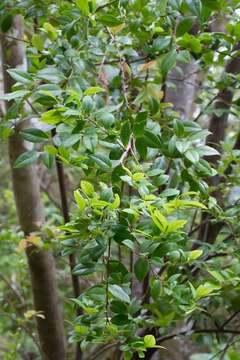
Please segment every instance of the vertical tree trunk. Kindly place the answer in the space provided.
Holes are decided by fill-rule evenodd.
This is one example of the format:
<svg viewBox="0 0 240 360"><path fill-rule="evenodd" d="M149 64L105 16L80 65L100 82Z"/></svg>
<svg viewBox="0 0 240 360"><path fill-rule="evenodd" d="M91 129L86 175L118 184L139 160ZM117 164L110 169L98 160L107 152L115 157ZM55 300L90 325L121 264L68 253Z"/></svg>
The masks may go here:
<svg viewBox="0 0 240 360"><path fill-rule="evenodd" d="M42 359L47 360L65 360L66 358L63 322L59 306L55 277L55 273L53 257L48 252L31 245L26 250L30 272L35 310L43 313L44 319L37 317L37 326L42 352ZM28 150L27 143L19 136L20 125L16 126L14 134L9 139L9 152L12 174L13 188L19 220L22 229L26 235L36 231L40 231L44 221L43 210L40 197L40 189L36 166L32 165L18 169L13 168L13 163L19 155ZM23 43L9 38L6 36L1 36L4 89L5 93L10 92L14 82L7 73L7 68L15 68L23 66L25 57ZM13 21L12 29L14 37L22 40L23 32L23 26L21 17L17 15Z"/></svg>
<svg viewBox="0 0 240 360"><path fill-rule="evenodd" d="M68 223L70 221L68 204L67 199L67 195L64 170L63 166L59 159L56 158L56 164L58 179L60 196L61 200L63 219L64 217L64 223ZM73 271L76 265L76 259L75 254L70 254L69 257L69 262L71 274L72 279L73 291L75 298L77 298L81 295L80 288L80 284L78 276L73 275ZM80 343L77 343L76 345L75 360L82 360L82 355L83 355L81 350ZM77 309L76 316L80 316L82 313L81 309Z"/></svg>
<svg viewBox="0 0 240 360"><path fill-rule="evenodd" d="M174 110L180 113L181 117L185 120L189 120L194 112L194 101L198 88L198 72L197 74L198 67L196 62L192 62L188 64L178 64L178 67L172 70L167 78L167 84L165 92L165 96L164 101L172 103Z"/></svg>
<svg viewBox="0 0 240 360"><path fill-rule="evenodd" d="M211 133L207 139L206 144L220 150L220 144L225 138L225 133L227 126L229 114L230 109L232 104L233 92L231 88L227 88L219 91L217 99L215 103L215 109L223 109L224 111L222 115L213 114L210 120L209 125L209 130ZM202 219L202 225L200 228L198 237L201 241L209 243L214 243L217 236L223 225L221 222L214 224L211 223L211 217L207 214L203 214ZM240 71L240 57L236 56L227 64L225 71L228 74L237 75ZM221 207L223 205L223 201L221 192L217 189L211 195L215 197ZM217 175L209 180L209 184L214 187L217 187L221 181L220 177ZM209 162L216 166L220 157L219 155L215 155L207 157ZM238 43L234 50L240 50L240 43ZM238 142L234 145L238 147Z"/></svg>

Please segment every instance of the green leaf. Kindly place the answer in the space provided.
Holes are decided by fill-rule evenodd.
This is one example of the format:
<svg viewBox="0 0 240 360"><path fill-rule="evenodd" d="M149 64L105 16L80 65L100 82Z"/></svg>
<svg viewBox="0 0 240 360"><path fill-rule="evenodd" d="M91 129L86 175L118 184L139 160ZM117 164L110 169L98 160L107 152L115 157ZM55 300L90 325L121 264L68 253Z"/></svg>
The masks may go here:
<svg viewBox="0 0 240 360"><path fill-rule="evenodd" d="M21 131L21 134L25 140L26 140L33 143L40 143L48 139L48 135L46 133L39 129L35 128L29 128Z"/></svg>
<svg viewBox="0 0 240 360"><path fill-rule="evenodd" d="M122 245L123 244L133 251L134 251L135 247L134 242L128 239L126 239L122 241Z"/></svg>
<svg viewBox="0 0 240 360"><path fill-rule="evenodd" d="M181 205L179 206L187 207L191 207L195 208L196 206L196 208L207 209L207 207L203 204L198 201L194 200L179 200L181 201Z"/></svg>
<svg viewBox="0 0 240 360"><path fill-rule="evenodd" d="M184 154L184 155L189 161L193 163L193 164L198 162L200 157L199 158L199 154L197 150L193 149L191 149L187 150Z"/></svg>
<svg viewBox="0 0 240 360"><path fill-rule="evenodd" d="M102 170L107 170L111 169L112 165L111 161L108 157L103 154L99 153L99 154L90 155L90 158L96 162Z"/></svg>
<svg viewBox="0 0 240 360"><path fill-rule="evenodd" d="M24 90L18 90L16 91L2 95L1 97L0 95L0 100L6 101L10 101L16 99L23 98L27 95L30 94L30 91Z"/></svg>
<svg viewBox="0 0 240 360"><path fill-rule="evenodd" d="M62 72L60 71L55 67L46 67L37 72L37 78L51 82L56 84L66 79Z"/></svg>
<svg viewBox="0 0 240 360"><path fill-rule="evenodd" d="M184 220L179 219L181 220L176 220L169 223L167 228L166 233L171 233L176 231L183 227L187 222L188 221Z"/></svg>
<svg viewBox="0 0 240 360"><path fill-rule="evenodd" d="M125 314L120 314L113 316L111 320L112 323L119 326L123 326L129 323L129 320L127 315Z"/></svg>
<svg viewBox="0 0 240 360"><path fill-rule="evenodd" d="M135 262L134 267L134 272L138 281L142 282L147 275L147 274L149 270L149 265L148 261L144 258L141 257Z"/></svg>
<svg viewBox="0 0 240 360"><path fill-rule="evenodd" d="M201 0L186 0L186 2L188 5L190 11L195 15L199 17L201 17L202 7L202 5Z"/></svg>
<svg viewBox="0 0 240 360"><path fill-rule="evenodd" d="M160 293L161 289L161 283L159 279L154 279L151 286L151 295L154 300L157 301L159 298Z"/></svg>
<svg viewBox="0 0 240 360"><path fill-rule="evenodd" d="M166 13L167 3L168 5L168 0L159 0L159 4L158 5L161 15L164 15Z"/></svg>
<svg viewBox="0 0 240 360"><path fill-rule="evenodd" d="M167 230L168 224L169 224L167 219L166 218L159 210L155 210L151 216L153 221L158 228L163 232L165 232Z"/></svg>
<svg viewBox="0 0 240 360"><path fill-rule="evenodd" d="M203 251L201 250L194 250L188 253L188 261L190 262L195 260L199 258L203 253Z"/></svg>
<svg viewBox="0 0 240 360"><path fill-rule="evenodd" d="M108 206L109 210L114 210L118 208L119 208L121 201L121 200L118 194L115 194L115 197L113 202Z"/></svg>
<svg viewBox="0 0 240 360"><path fill-rule="evenodd" d="M80 184L81 186L82 191L88 196L92 196L94 193L94 189L93 185L89 182L84 180L82 180Z"/></svg>
<svg viewBox="0 0 240 360"><path fill-rule="evenodd" d="M181 120L175 119L173 123L174 129L177 136L182 136L184 133L184 126L182 121Z"/></svg>
<svg viewBox="0 0 240 360"><path fill-rule="evenodd" d="M143 173L136 173L132 175L133 182L134 181L138 182L144 179L145 178L145 174Z"/></svg>
<svg viewBox="0 0 240 360"><path fill-rule="evenodd" d="M213 156L220 155L220 154L215 148L208 146L201 146L203 147L198 147L198 152L200 156Z"/></svg>
<svg viewBox="0 0 240 360"><path fill-rule="evenodd" d="M66 148L70 147L74 145L78 142L79 142L80 138L81 138L81 134L73 134L68 136L63 140L62 145L63 146Z"/></svg>
<svg viewBox="0 0 240 360"><path fill-rule="evenodd" d="M48 124L53 125L55 125L62 121L62 114L63 110L57 109L53 109L46 112L42 113L41 117L41 121Z"/></svg>
<svg viewBox="0 0 240 360"><path fill-rule="evenodd" d="M191 29L193 25L194 19L194 17L184 17L179 23L177 27L176 34L177 37L179 37L183 35Z"/></svg>
<svg viewBox="0 0 240 360"><path fill-rule="evenodd" d="M89 96L84 96L82 100L82 107L83 111L87 112L85 113L89 113L93 110L94 106L94 102L93 99Z"/></svg>
<svg viewBox="0 0 240 360"><path fill-rule="evenodd" d="M85 264L80 264L76 266L75 267L72 273L74 274L72 275L84 276L89 275L95 272L96 270L95 264L93 263L83 263Z"/></svg>
<svg viewBox="0 0 240 360"><path fill-rule="evenodd" d="M213 10L221 10L222 6L223 5L227 3L220 0L214 0L216 1L210 0L202 0L202 4L207 7Z"/></svg>
<svg viewBox="0 0 240 360"><path fill-rule="evenodd" d="M83 211L86 206L86 201L81 195L79 191L80 190L75 190L74 193L74 198L80 211Z"/></svg>
<svg viewBox="0 0 240 360"><path fill-rule="evenodd" d="M162 145L161 139L159 135L156 134L149 130L145 130L144 133L144 140L147 146L153 148L160 148Z"/></svg>
<svg viewBox="0 0 240 360"><path fill-rule="evenodd" d="M115 118L113 114L112 113L102 112L98 112L98 114L96 116L97 120L104 125L105 128L109 128L110 127L114 124L115 120Z"/></svg>
<svg viewBox="0 0 240 360"><path fill-rule="evenodd" d="M10 76L16 81L23 84L31 84L33 80L32 76L28 73L25 71L17 69L10 69L8 70L7 70Z"/></svg>
<svg viewBox="0 0 240 360"><path fill-rule="evenodd" d="M130 303L130 298L128 294L119 286L114 284L115 285L109 285L108 287L108 291L116 298L124 302L129 303Z"/></svg>
<svg viewBox="0 0 240 360"><path fill-rule="evenodd" d="M43 26L44 29L48 35L49 38L53 41L57 39L57 32L54 26L48 22L45 22Z"/></svg>
<svg viewBox="0 0 240 360"><path fill-rule="evenodd" d="M170 37L172 36L163 36L165 37L160 37L154 40L153 45L153 49L156 51L160 52L168 48L171 43L172 38Z"/></svg>
<svg viewBox="0 0 240 360"><path fill-rule="evenodd" d="M44 147L44 151L45 151L50 154L55 156L56 155L58 154L58 151L56 147L52 145L45 145Z"/></svg>
<svg viewBox="0 0 240 360"><path fill-rule="evenodd" d="M101 87L91 87L89 88L84 91L84 95L87 96L96 94L101 92L105 92L107 91L103 88Z"/></svg>
<svg viewBox="0 0 240 360"><path fill-rule="evenodd" d="M40 52L44 49L44 40L42 36L38 34L34 34L32 37L31 41L33 46Z"/></svg>
<svg viewBox="0 0 240 360"><path fill-rule="evenodd" d="M39 155L39 153L37 151L33 150L32 151L28 151L23 153L15 160L14 164L14 168L20 168L29 165L33 163L38 159Z"/></svg>
<svg viewBox="0 0 240 360"><path fill-rule="evenodd" d="M111 303L111 311L118 314L125 314L127 311L127 305L117 300L113 300Z"/></svg>
<svg viewBox="0 0 240 360"><path fill-rule="evenodd" d="M131 130L130 125L128 121L127 121L125 122L124 122L121 128L120 136L122 141L125 146L127 145L131 134Z"/></svg>
<svg viewBox="0 0 240 360"><path fill-rule="evenodd" d="M196 290L195 298L200 299L206 297L210 295L215 291L220 289L220 286L218 286L214 284L209 283L205 283L205 284L199 286Z"/></svg>
<svg viewBox="0 0 240 360"><path fill-rule="evenodd" d="M223 283L225 279L224 278L219 271L209 270L209 269L207 270L219 283Z"/></svg>
<svg viewBox="0 0 240 360"><path fill-rule="evenodd" d="M155 347L156 343L156 340L154 336L152 335L145 335L144 338L144 344L146 348L151 348Z"/></svg>
<svg viewBox="0 0 240 360"><path fill-rule="evenodd" d="M163 76L166 76L169 71L176 65L177 55L177 53L175 49L173 49L164 56L161 64L161 68Z"/></svg>
<svg viewBox="0 0 240 360"><path fill-rule="evenodd" d="M163 197L170 197L179 195L180 191L177 189L169 188L165 190L160 193L160 196Z"/></svg>
<svg viewBox="0 0 240 360"><path fill-rule="evenodd" d="M229 349L227 353L229 360L240 360L240 354L238 350L233 349Z"/></svg>
<svg viewBox="0 0 240 360"><path fill-rule="evenodd" d="M147 120L148 112L144 111L145 112L141 112L138 114L137 115L134 122L134 127L133 131L135 136L137 137L141 137L143 133Z"/></svg>
<svg viewBox="0 0 240 360"><path fill-rule="evenodd" d="M76 4L79 9L81 10L84 15L88 16L90 12L89 9L89 7L88 0L76 0Z"/></svg>
<svg viewBox="0 0 240 360"><path fill-rule="evenodd" d="M4 13L4 10L3 12L3 16L1 22L1 30L4 32L6 32L11 28L13 20L13 15L9 12Z"/></svg>
<svg viewBox="0 0 240 360"><path fill-rule="evenodd" d="M53 164L54 160L54 156L53 155L46 152L41 154L41 158L44 164L48 169L52 169Z"/></svg>
<svg viewBox="0 0 240 360"><path fill-rule="evenodd" d="M191 144L191 143L185 140L186 141L176 141L175 145L178 151L182 154L187 151Z"/></svg>
<svg viewBox="0 0 240 360"><path fill-rule="evenodd" d="M123 22L111 14L105 14L103 15L102 15L97 18L99 22L100 22L104 25L109 27L113 27L121 25Z"/></svg>
<svg viewBox="0 0 240 360"><path fill-rule="evenodd" d="M178 40L178 42L180 46L185 48L197 54L199 54L202 50L202 46L200 40L195 36L191 35L187 33L185 33L182 38Z"/></svg>

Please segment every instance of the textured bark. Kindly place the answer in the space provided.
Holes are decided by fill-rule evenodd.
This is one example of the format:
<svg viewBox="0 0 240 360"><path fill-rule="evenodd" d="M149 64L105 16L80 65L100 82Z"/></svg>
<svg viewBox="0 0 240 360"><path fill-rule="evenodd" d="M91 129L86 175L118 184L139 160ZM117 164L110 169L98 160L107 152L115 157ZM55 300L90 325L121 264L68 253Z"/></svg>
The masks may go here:
<svg viewBox="0 0 240 360"><path fill-rule="evenodd" d="M226 111L220 116L214 114L210 120L209 127L210 134L207 139L207 144L218 149L219 149L220 142L224 140L227 123L229 114L228 110L230 109L232 103L233 93L232 89L224 89L219 92L218 97L215 103L215 109L223 109ZM227 65L225 71L228 74L237 75L240 71L240 57L236 57L231 60ZM218 156L213 156L208 158L211 163L216 164L219 158ZM235 49L236 50L240 50L240 42Z"/></svg>
<svg viewBox="0 0 240 360"><path fill-rule="evenodd" d="M233 96L233 90L228 88L220 91L218 95L217 99L215 103L215 109L225 109L224 113L220 116L213 114L210 120L209 125L209 130L211 133L207 139L206 144L220 150L220 144L225 138L225 134L227 126L229 114L229 111L231 107ZM202 219L203 224L200 228L198 239L204 242L213 243L215 240L219 232L223 226L223 223L212 224L210 216L206 214L203 214ZM237 75L240 71L240 57L236 57L231 60L226 66L225 71L228 74ZM210 178L209 183L210 186L217 187L222 181L220 177L217 174L214 178ZM221 191L217 190L211 193L217 200L220 206L223 206L223 201ZM210 156L206 159L213 165L217 165L220 155L216 155L214 156ZM240 43L236 46L235 50L240 50ZM239 145L237 140L235 146Z"/></svg>
<svg viewBox="0 0 240 360"><path fill-rule="evenodd" d="M198 67L196 62L192 62L188 64L181 64L179 63L177 67L172 70L167 79L167 84L165 92L165 96L164 101L169 102L173 104L173 109L180 113L181 117L185 120L190 119L194 111L194 101L198 87Z"/></svg>
<svg viewBox="0 0 240 360"><path fill-rule="evenodd" d="M45 318L37 317L37 326L41 347L43 360L66 360L65 346L65 342L62 317L60 311L56 285L53 255L32 245L27 248L26 252L30 271L35 310L41 311ZM9 152L12 174L13 188L19 220L22 229L27 236L36 231L40 231L44 221L43 210L40 197L40 189L36 166L32 165L23 168L17 169L13 167L13 163L19 155L28 150L28 145L18 133L22 126L19 125L15 127L15 133L9 138ZM5 93L10 92L14 82L7 73L7 68L22 68L25 59L23 43L3 36L1 40L2 50L3 76ZM22 20L20 16L15 16L11 31L16 38L21 39L23 35L23 31ZM7 108L10 105L6 104Z"/></svg>

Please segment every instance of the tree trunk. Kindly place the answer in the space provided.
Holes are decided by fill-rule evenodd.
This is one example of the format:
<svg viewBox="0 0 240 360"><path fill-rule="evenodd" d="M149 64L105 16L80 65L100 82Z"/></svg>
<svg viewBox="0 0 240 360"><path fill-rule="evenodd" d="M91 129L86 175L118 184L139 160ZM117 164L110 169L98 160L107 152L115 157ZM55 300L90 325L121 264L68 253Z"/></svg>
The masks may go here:
<svg viewBox="0 0 240 360"><path fill-rule="evenodd" d="M35 310L40 312L44 315L44 319L37 317L37 325L42 353L42 359L47 360L66 360L64 329L63 328L63 321L60 310L56 284L54 263L52 255L46 251L42 250L32 244L26 250L30 272ZM14 133L9 139L9 152L12 174L13 188L19 220L22 229L27 236L36 231L40 231L44 221L43 210L40 197L40 189L36 166L32 165L23 168L17 169L13 167L13 163L19 155L28 150L28 145L19 134L21 126L17 125ZM24 52L23 42L11 39L3 35L1 40L4 88L5 93L9 93L14 82L7 73L7 68L18 68L23 66L25 57ZM22 39L23 33L22 17L16 15L13 21L12 30L15 38Z"/></svg>
<svg viewBox="0 0 240 360"><path fill-rule="evenodd" d="M220 144L225 138L225 133L227 126L230 107L231 109L233 94L233 90L229 88L219 91L217 99L215 103L215 109L224 109L224 113L220 116L213 114L210 120L209 125L209 130L211 133L207 139L206 144L220 150ZM223 223L220 222L212 225L210 216L207 214L203 214L202 219L202 225L200 228L198 239L202 241L213 244L219 232L223 227ZM240 71L240 57L236 56L227 65L225 71L228 74L237 75ZM217 175L209 180L209 186L217 187L221 182L221 178ZM223 206L223 201L221 192L218 189L211 194L216 198L220 206ZM216 166L220 157L221 156L217 155L207 157L209 162ZM235 51L240 49L240 43L235 47ZM239 145L237 140L235 146Z"/></svg>
<svg viewBox="0 0 240 360"><path fill-rule="evenodd" d="M190 119L194 111L194 101L198 88L198 80L199 80L197 63L195 61L188 64L178 64L178 66L171 71L167 78L167 84L165 92L165 96L164 101L169 102L173 104L173 109L180 113L180 115L185 121Z"/></svg>

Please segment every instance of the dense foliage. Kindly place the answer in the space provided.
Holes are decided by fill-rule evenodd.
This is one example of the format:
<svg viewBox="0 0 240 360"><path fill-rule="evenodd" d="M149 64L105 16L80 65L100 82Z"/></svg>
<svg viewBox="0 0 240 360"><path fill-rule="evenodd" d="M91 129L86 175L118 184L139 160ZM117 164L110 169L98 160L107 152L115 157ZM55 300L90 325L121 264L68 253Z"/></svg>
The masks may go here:
<svg viewBox="0 0 240 360"><path fill-rule="evenodd" d="M16 82L11 92L2 96L2 100L11 101L11 106L1 121L1 138L6 139L13 133L16 123L31 120L21 132L22 137L31 144L30 149L17 159L15 167L20 168L36 162L46 167L50 177L54 176L55 158L63 164L72 181L74 189L74 200L70 194L71 212L70 221L64 225L59 220L59 211L45 198L47 224L43 232L46 242L42 242L39 234L32 234L25 240L20 242L21 275L26 279L26 266L21 252L31 241L38 246L51 248L61 259L59 265L67 274L64 257L75 253L77 262L72 274L80 278L81 292L79 298L70 298L70 289L63 289L64 302L78 309L78 316L66 308L69 344L79 342L84 352L91 353L97 344L111 345L122 352L125 360L134 358L150 358L156 350L162 353L165 340L185 335L196 344L196 353L204 347L209 355L206 359L221 359L236 360L240 358L237 342L240 334L236 321L240 306L239 279L239 181L238 177L239 149L234 144L239 132L239 72L230 68L232 62L238 61L240 36L239 1L211 0L124 0L105 2L93 0L60 1L4 0L0 6L1 36L15 37L11 29L14 15L23 14L25 25L24 41L28 69L9 69L8 72ZM196 94L192 114L188 119L166 97L168 89L174 92L175 80L186 84L192 81L184 74L183 67L194 62L197 79L191 90ZM1 250L10 261L4 260L3 267L20 266L11 246L21 234L10 221L2 225ZM206 119L215 119L226 132L222 139L217 132L210 135ZM25 312L26 323L32 333L32 319L40 314ZM2 329L17 326L12 323L1 323ZM232 94L226 101L221 101L226 91ZM8 304L17 313L19 304ZM221 23L223 30L219 31L215 23ZM10 238L7 249L5 243L6 236ZM12 200L5 187L4 194ZM186 97L184 106L188 106Z"/></svg>

